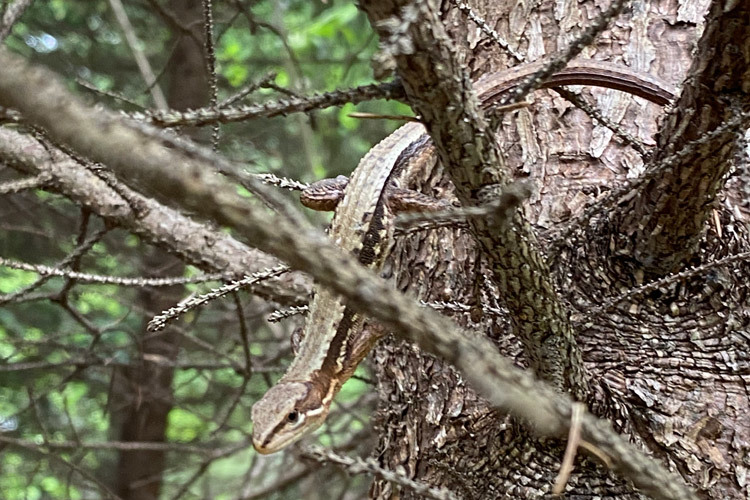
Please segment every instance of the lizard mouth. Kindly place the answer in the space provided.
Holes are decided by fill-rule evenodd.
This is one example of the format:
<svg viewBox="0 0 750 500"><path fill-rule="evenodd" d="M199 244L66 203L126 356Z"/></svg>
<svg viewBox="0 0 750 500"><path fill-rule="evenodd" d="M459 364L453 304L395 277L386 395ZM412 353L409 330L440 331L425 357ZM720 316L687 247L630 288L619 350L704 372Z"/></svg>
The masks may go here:
<svg viewBox="0 0 750 500"><path fill-rule="evenodd" d="M273 453L277 449L273 449L265 447L261 444L259 443L253 442L253 446L256 451L260 454L265 455Z"/></svg>
<svg viewBox="0 0 750 500"><path fill-rule="evenodd" d="M253 437L252 443L254 448L259 454L266 455L274 453L280 450L301 438L303 435L291 435L280 439L278 435L273 441L270 437L262 441Z"/></svg>

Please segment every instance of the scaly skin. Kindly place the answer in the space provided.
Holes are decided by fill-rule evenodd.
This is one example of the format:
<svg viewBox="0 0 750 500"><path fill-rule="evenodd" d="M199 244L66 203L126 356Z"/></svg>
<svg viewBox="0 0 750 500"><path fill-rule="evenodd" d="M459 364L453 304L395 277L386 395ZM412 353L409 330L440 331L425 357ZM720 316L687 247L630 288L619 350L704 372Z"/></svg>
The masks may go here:
<svg viewBox="0 0 750 500"><path fill-rule="evenodd" d="M255 450L264 454L278 451L321 425L327 417L332 399L370 349L383 334L383 330L373 327L362 333L363 318L326 288L316 286L297 355L284 376L252 407L253 431L252 437ZM409 122L377 145L362 159L348 182L344 177L319 181L303 194L302 200L306 205L319 210L336 210L329 236L344 249L358 255L361 263L378 270L389 251L392 212L408 207L428 206L429 202L393 186L400 174L409 169L418 168L433 155L422 124ZM674 96L669 86L650 76L637 74L622 66L592 61L575 61L542 84L541 88L569 85L600 86L624 91L662 105L667 104ZM484 76L474 85L484 108L488 108L545 64L542 60Z"/></svg>

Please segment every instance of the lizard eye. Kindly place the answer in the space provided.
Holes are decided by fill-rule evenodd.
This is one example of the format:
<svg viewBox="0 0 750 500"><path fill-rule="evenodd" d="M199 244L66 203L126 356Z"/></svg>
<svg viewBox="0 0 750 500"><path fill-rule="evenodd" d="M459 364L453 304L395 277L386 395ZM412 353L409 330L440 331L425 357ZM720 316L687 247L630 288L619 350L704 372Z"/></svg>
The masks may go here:
<svg viewBox="0 0 750 500"><path fill-rule="evenodd" d="M299 418L299 414L297 410L290 412L287 416L287 421L291 423L296 423Z"/></svg>

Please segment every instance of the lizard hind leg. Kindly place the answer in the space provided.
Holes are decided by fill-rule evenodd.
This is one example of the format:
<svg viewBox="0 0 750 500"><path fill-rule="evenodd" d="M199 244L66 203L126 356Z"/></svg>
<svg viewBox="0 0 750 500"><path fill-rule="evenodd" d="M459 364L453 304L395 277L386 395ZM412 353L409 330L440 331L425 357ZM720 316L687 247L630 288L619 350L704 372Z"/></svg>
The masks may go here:
<svg viewBox="0 0 750 500"><path fill-rule="evenodd" d="M343 374L342 380L347 380L354 372L359 364L367 355L377 342L389 332L378 322L368 319L353 340L347 353L346 362L342 370Z"/></svg>
<svg viewBox="0 0 750 500"><path fill-rule="evenodd" d="M392 186L388 188L388 199L387 197L388 208L395 214L413 212L432 212L446 209L452 207L448 201L432 197L411 189L399 188Z"/></svg>

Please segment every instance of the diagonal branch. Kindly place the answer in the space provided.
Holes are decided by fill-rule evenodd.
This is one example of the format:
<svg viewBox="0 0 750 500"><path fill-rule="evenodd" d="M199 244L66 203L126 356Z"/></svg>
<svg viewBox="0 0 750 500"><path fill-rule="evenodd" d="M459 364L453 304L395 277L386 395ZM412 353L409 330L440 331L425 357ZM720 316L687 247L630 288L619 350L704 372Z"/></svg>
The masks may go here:
<svg viewBox="0 0 750 500"><path fill-rule="evenodd" d="M356 104L375 99L404 99L404 89L398 81L389 83L365 85L350 89L341 90L304 97L293 96L268 103L238 106L219 109L204 108L196 110L184 111L170 110L131 114L133 118L145 121L161 127L188 126L199 126L216 123L229 123L248 120L261 117L274 117L296 112L308 112L332 106L341 106L348 103Z"/></svg>
<svg viewBox="0 0 750 500"><path fill-rule="evenodd" d="M488 339L467 335L451 321L435 312L421 308L339 249L319 231L297 225L285 217L268 213L251 205L237 191L235 185L216 175L208 162L165 147L161 143L131 127L109 112L87 106L70 94L51 71L30 64L0 48L0 105L17 108L32 122L45 128L54 139L67 144L94 160L108 164L120 177L135 181L184 208L231 227L262 250L275 254L296 268L310 273L316 280L348 298L353 306L379 320L394 332L453 364L496 406L530 422L535 432L545 436L564 436L569 429L572 401L502 357ZM695 499L695 495L680 480L615 432L609 424L585 412L581 417L581 437L612 458L613 469L632 481L640 489L658 499Z"/></svg>
<svg viewBox="0 0 750 500"><path fill-rule="evenodd" d="M150 90L155 106L160 109L167 109L168 105L165 97L161 89L157 83L157 79L146 56L141 48L142 44L138 38L123 6L121 0L109 0L110 5L117 21L121 28L125 36L126 42L132 53L138 68L148 89Z"/></svg>
<svg viewBox="0 0 750 500"><path fill-rule="evenodd" d="M0 42L1 44L10 33L13 26L20 18L28 7L29 7L33 0L16 0L8 5L0 22Z"/></svg>
<svg viewBox="0 0 750 500"><path fill-rule="evenodd" d="M139 194L120 184L114 189L99 177L60 151L50 147L46 149L34 139L9 129L0 127L0 161L22 172L46 177L54 190L96 213L111 225L122 227L165 249L189 263L206 270L228 274L238 277L277 265L277 261L243 244L218 229L193 220L175 210ZM280 283L259 283L254 289L255 293L284 304L299 304L301 299L307 295L309 288L298 278L290 278Z"/></svg>

